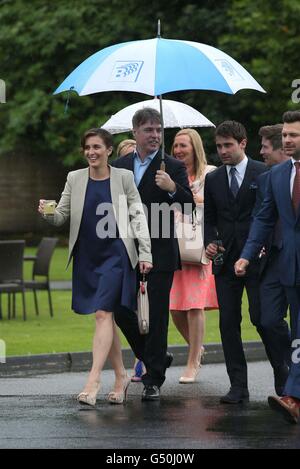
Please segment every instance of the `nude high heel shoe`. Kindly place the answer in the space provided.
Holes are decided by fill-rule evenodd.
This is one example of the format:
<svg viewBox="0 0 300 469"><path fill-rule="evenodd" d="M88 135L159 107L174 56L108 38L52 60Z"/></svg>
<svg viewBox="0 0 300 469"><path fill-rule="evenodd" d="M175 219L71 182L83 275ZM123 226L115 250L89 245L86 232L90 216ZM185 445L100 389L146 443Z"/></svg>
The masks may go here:
<svg viewBox="0 0 300 469"><path fill-rule="evenodd" d="M108 401L112 404L123 404L125 401L126 403L128 388L132 378L126 377L124 381L123 388L124 389L120 392L111 391L108 395L107 397Z"/></svg>
<svg viewBox="0 0 300 469"><path fill-rule="evenodd" d="M98 392L99 392L100 388L100 382L95 385L95 389L93 391L87 392L81 392L76 398L79 403L83 405L95 406Z"/></svg>
<svg viewBox="0 0 300 469"><path fill-rule="evenodd" d="M198 374L200 370L200 366L202 365L199 365L199 367L195 368L192 377L188 377L184 376L180 377L179 382L181 384L187 384L194 383L196 380Z"/></svg>
<svg viewBox="0 0 300 469"><path fill-rule="evenodd" d="M205 347L203 346L201 346L199 360L199 367L201 367L204 362L205 358Z"/></svg>

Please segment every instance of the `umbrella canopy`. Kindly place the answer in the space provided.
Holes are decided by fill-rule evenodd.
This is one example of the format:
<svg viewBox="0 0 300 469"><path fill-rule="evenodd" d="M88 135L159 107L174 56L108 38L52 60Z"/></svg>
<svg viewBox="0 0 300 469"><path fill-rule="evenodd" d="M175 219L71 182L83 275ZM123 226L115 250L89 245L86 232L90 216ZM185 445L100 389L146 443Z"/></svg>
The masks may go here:
<svg viewBox="0 0 300 469"><path fill-rule="evenodd" d="M215 127L215 125L202 114L192 107L183 103L175 101L162 99L164 122L164 127L166 128L181 127L179 128L188 127ZM102 127L113 134L125 132L132 130L132 118L136 111L146 107L150 107L160 111L160 104L159 99L155 98L156 99L143 101L127 106L112 116Z"/></svg>
<svg viewBox="0 0 300 469"><path fill-rule="evenodd" d="M54 94L69 90L74 90L80 95L86 95L106 91L133 91L155 96L174 91L199 89L212 90L233 94L242 89L253 89L258 91L265 92L255 79L237 62L227 54L213 47L204 44L188 41L164 39L159 37L153 39L127 42L114 45L99 51L88 58L77 67L63 82L55 91Z"/></svg>

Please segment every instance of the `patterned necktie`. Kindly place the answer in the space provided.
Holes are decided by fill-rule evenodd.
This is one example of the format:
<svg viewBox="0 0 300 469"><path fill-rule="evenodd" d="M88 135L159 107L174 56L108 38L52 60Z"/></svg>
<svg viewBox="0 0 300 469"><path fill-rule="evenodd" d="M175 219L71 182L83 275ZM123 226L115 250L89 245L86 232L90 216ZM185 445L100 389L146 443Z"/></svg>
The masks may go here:
<svg viewBox="0 0 300 469"><path fill-rule="evenodd" d="M295 162L294 165L295 163L296 174L294 180L292 194L292 201L294 209L295 215L297 212L299 207L300 199L300 162Z"/></svg>
<svg viewBox="0 0 300 469"><path fill-rule="evenodd" d="M231 179L230 185L230 189L234 197L236 197L239 190L239 186L236 175L236 171L237 171L235 167L231 167L230 171Z"/></svg>

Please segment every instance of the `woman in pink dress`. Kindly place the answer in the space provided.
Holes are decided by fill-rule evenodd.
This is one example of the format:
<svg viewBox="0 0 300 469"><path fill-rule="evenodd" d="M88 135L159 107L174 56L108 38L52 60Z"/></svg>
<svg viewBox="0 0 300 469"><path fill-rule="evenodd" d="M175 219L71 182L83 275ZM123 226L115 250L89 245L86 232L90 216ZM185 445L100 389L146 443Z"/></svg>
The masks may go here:
<svg viewBox="0 0 300 469"><path fill-rule="evenodd" d="M218 308L214 277L212 274L211 263L206 257L201 265L190 265L182 263L182 271L175 271L170 297L170 308L174 324L189 346L188 361L183 375L178 381L183 384L195 382L201 363L201 357L204 351L203 342L205 327L205 315L204 310L214 309ZM194 195L194 200L196 204L196 210L197 222L200 222L203 230L204 188L205 175L209 172L214 170L215 166L208 165L200 135L193 129L183 129L176 134L172 148L172 153L174 157L184 162L188 175L191 189Z"/></svg>

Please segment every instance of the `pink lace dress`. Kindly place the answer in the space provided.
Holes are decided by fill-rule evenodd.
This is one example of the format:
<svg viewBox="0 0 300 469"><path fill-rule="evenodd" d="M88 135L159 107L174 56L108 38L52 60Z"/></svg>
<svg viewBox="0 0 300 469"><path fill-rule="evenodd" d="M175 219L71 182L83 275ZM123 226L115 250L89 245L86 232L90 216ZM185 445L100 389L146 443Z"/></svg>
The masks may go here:
<svg viewBox="0 0 300 469"><path fill-rule="evenodd" d="M183 264L181 271L177 270L174 274L174 278L170 295L170 309L173 310L187 311L191 309L206 309L204 310L218 309L218 304L214 277L212 274L212 269L211 262L208 263L210 264L198 266ZM204 181L206 173L215 169L215 167L208 165L202 179L200 180L190 181L190 187L195 192L203 197ZM201 204L197 204L197 214L199 212L203 224L203 217L201 213L203 210L203 203Z"/></svg>

